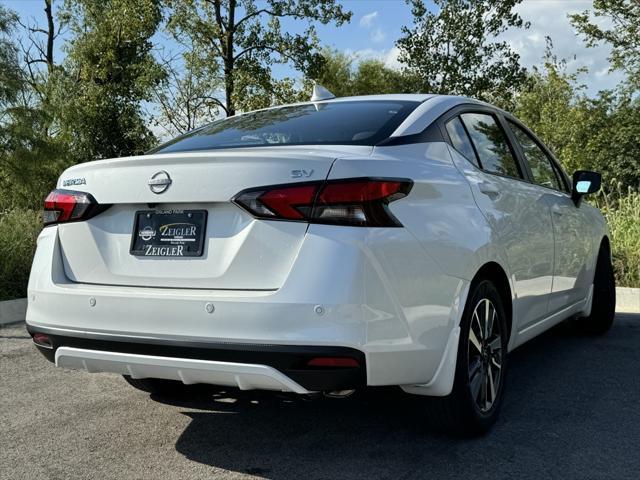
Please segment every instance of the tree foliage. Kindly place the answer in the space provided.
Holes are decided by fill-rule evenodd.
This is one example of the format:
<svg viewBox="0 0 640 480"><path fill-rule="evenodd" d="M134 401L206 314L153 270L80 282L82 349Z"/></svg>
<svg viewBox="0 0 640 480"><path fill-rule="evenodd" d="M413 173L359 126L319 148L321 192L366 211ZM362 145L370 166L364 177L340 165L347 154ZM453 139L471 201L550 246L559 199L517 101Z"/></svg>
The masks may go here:
<svg viewBox="0 0 640 480"><path fill-rule="evenodd" d="M212 70L210 65L198 61L201 55L196 51L191 50L163 59L162 65L166 75L163 81L154 88L154 100L157 105L153 115L154 123L171 136L185 133L201 125L214 120L219 115L219 100L216 96L216 92L222 87L214 65Z"/></svg>
<svg viewBox="0 0 640 480"><path fill-rule="evenodd" d="M408 72L387 67L381 60L373 59L367 59L359 61L357 57L325 48L322 53L324 59L319 74L312 80L327 88L337 96L347 96L392 93L413 93L418 91L420 87L420 79ZM308 81L305 87L308 99L312 81Z"/></svg>
<svg viewBox="0 0 640 480"><path fill-rule="evenodd" d="M32 82L28 74L29 69L20 63L19 53L20 49L13 39L18 19L15 14L0 6L0 197L1 211L16 206L40 206L43 193L59 173L56 155L62 150L59 142L53 141L49 135L50 115L38 100L38 96L33 94Z"/></svg>
<svg viewBox="0 0 640 480"><path fill-rule="evenodd" d="M569 172L581 169L595 170L603 173L603 183L606 190L614 191L640 188L640 158L637 154L640 149L640 98L632 95L625 89L601 92L597 97L591 98L585 95L577 80L577 74L570 74L565 71L564 64L547 55L547 60L543 69L534 69L529 78L527 85L516 99L514 114L533 130L557 156Z"/></svg>
<svg viewBox="0 0 640 480"><path fill-rule="evenodd" d="M603 41L613 48L609 59L612 68L621 70L627 73L630 84L636 89L640 88L640 2L636 0L593 0L593 10L571 15L571 20L574 26L583 34L588 46L594 46ZM602 22L603 18L607 22Z"/></svg>
<svg viewBox="0 0 640 480"><path fill-rule="evenodd" d="M25 23L0 7L0 25L4 33L0 47L0 73L3 77L0 105L0 135L2 142L0 153L0 198L4 206L39 208L45 195L55 184L56 179L64 168L82 161L140 153L156 143L141 110L142 101L151 100L151 89L162 79L163 71L152 55L150 37L155 34L162 18L160 6L156 0L81 0L55 4L50 0L41 0L47 18L45 26ZM58 64L54 58L54 44L64 26L70 29L64 49L67 58ZM22 27L22 35L9 37L6 32L17 23ZM12 81L3 81L10 74Z"/></svg>
<svg viewBox="0 0 640 480"><path fill-rule="evenodd" d="M11 36L14 32L17 20L17 16L12 12L0 5L0 108L4 106L15 99L20 89L22 78L20 66L19 66L17 46L11 40ZM2 117L0 117L0 125L1 127Z"/></svg>
<svg viewBox="0 0 640 480"><path fill-rule="evenodd" d="M512 8L522 0L434 0L435 11L428 9L423 0L406 0L411 6L414 19L413 27L403 27L402 36L397 42L400 52L399 60L421 79L421 90L427 93L459 94L492 101L498 98L511 98L526 79L525 70L519 63L519 55L510 49L509 44L496 38L508 28L529 28Z"/></svg>
<svg viewBox="0 0 640 480"><path fill-rule="evenodd" d="M70 137L72 151L77 160L83 161L142 153L156 142L142 114L141 102L151 100L153 88L162 80L164 72L152 54L151 37L155 34L162 19L162 13L159 3L155 0L67 0L62 16L69 24L73 37L67 46L67 57L64 64L64 74L54 78L53 91L56 110L59 116L61 134Z"/></svg>

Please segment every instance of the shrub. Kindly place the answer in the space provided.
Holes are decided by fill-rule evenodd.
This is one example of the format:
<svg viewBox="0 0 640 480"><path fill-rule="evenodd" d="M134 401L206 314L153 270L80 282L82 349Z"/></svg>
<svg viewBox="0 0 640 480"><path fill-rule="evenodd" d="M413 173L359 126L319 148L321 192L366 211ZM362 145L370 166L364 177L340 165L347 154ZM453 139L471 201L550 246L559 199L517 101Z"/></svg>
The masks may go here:
<svg viewBox="0 0 640 480"><path fill-rule="evenodd" d="M0 212L0 300L6 300L16 298L25 297L32 260L35 250L37 237L42 228L41 211L14 209Z"/></svg>
<svg viewBox="0 0 640 480"><path fill-rule="evenodd" d="M617 285L625 287L640 287L640 192L630 190L623 196L619 190L616 194L603 196L601 208L607 220L611 234L613 261Z"/></svg>

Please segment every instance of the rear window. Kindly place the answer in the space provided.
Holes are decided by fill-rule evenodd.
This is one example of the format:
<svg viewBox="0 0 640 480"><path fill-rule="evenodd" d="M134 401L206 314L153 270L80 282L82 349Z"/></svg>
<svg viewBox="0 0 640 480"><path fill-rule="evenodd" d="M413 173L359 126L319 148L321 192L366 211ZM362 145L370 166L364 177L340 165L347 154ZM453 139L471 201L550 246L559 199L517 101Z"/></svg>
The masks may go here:
<svg viewBox="0 0 640 480"><path fill-rule="evenodd" d="M252 112L220 120L176 138L149 152L150 153L165 153L186 151L263 146L331 144L344 145L374 145L387 138L420 103L410 101L377 101L333 102L288 106Z"/></svg>

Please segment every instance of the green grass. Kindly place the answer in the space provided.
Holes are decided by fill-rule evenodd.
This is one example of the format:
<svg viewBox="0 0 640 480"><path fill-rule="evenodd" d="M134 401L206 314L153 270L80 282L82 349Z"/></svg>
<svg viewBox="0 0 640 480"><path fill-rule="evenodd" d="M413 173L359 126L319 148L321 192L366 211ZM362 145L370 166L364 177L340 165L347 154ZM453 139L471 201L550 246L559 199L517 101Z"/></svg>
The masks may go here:
<svg viewBox="0 0 640 480"><path fill-rule="evenodd" d="M25 297L32 260L35 250L37 237L42 228L41 212L32 210L24 210L14 209L0 212L0 300L6 300L16 298Z"/></svg>
<svg viewBox="0 0 640 480"><path fill-rule="evenodd" d="M600 206L607 220L611 234L613 261L617 285L625 287L640 287L640 192L630 190L626 192L617 192L612 195L603 195L600 200Z"/></svg>

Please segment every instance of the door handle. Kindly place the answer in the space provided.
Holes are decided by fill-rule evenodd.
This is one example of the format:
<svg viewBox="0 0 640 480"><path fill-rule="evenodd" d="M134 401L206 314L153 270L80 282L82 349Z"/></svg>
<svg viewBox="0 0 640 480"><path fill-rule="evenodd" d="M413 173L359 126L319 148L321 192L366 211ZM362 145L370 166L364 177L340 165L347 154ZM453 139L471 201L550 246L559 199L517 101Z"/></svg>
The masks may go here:
<svg viewBox="0 0 640 480"><path fill-rule="evenodd" d="M480 182L478 187L481 192L487 195L492 198L497 198L500 194L499 186L494 183L485 180Z"/></svg>
<svg viewBox="0 0 640 480"><path fill-rule="evenodd" d="M564 213L560 207L560 206L556 204L554 205L553 205L551 209L552 213L558 216L562 216Z"/></svg>

